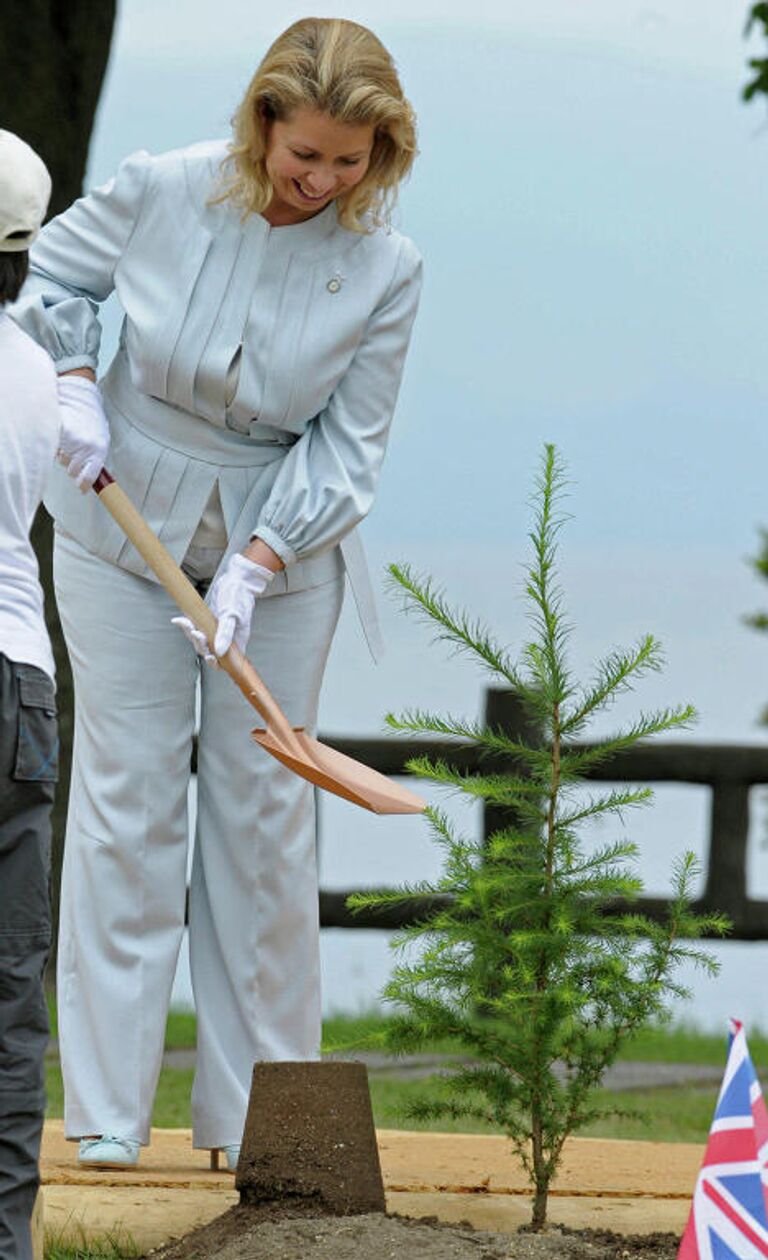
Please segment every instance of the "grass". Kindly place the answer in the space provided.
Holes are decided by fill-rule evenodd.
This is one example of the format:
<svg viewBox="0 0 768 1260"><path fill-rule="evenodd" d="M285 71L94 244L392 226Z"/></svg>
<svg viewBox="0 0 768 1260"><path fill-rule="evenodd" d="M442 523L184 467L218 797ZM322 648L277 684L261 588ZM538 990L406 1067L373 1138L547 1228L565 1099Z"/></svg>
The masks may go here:
<svg viewBox="0 0 768 1260"><path fill-rule="evenodd" d="M619 1060L674 1063L692 1063L724 1067L725 1063L727 1039L725 1035L706 1034L684 1025L650 1027L625 1043L618 1056ZM324 1022L323 1037L323 1049L344 1051L356 1049L375 1050L380 1048L387 1016L377 1011L355 1016L334 1016ZM747 1029L750 1051L758 1073L762 1065L768 1088L768 1038L758 1030ZM424 1046L424 1053L461 1053L461 1045L454 1040L443 1039Z"/></svg>
<svg viewBox="0 0 768 1260"><path fill-rule="evenodd" d="M194 1048L196 1041L196 1018L193 1012L179 1011L173 1011L169 1013L166 1027L165 1042L166 1049L179 1049Z"/></svg>
<svg viewBox="0 0 768 1260"><path fill-rule="evenodd" d="M614 1115L605 1117L579 1131L578 1136L667 1142L671 1143L686 1142L705 1144L712 1122L719 1086L678 1086L613 1093L598 1091L597 1100L599 1105L617 1107L642 1114L635 1117Z"/></svg>
<svg viewBox="0 0 768 1260"><path fill-rule="evenodd" d="M66 1235L66 1241L45 1243L45 1260L134 1260L144 1254L129 1236L122 1235L115 1237L106 1234L103 1238L98 1238L73 1245Z"/></svg>
<svg viewBox="0 0 768 1260"><path fill-rule="evenodd" d="M639 1034L625 1044L619 1055L619 1059L676 1063L691 1063L724 1066L726 1037L704 1033L684 1025L653 1027ZM324 1051L380 1050L387 1016L376 1010L354 1016L336 1015L324 1020L322 1047ZM167 1050L194 1048L196 1040L196 1020L193 1012L176 1011L169 1013L164 1043ZM768 1037L759 1030L747 1030L751 1054L756 1067L768 1077ZM460 1046L450 1039L441 1039L424 1047L425 1052L434 1054L460 1052ZM52 1037L57 1035L55 1002L49 998Z"/></svg>
<svg viewBox="0 0 768 1260"><path fill-rule="evenodd" d="M578 1131L578 1137L584 1137L704 1143L712 1120L717 1094L717 1086L703 1087L680 1087L619 1092L598 1091L595 1101L597 1106L617 1108L625 1114L607 1116ZM407 1117L408 1103L416 1097L434 1099L441 1095L437 1078L415 1081L399 1081L391 1078L371 1077L370 1088L375 1121L378 1128L453 1133L502 1134L500 1126L473 1118L443 1118L438 1121L422 1121Z"/></svg>
<svg viewBox="0 0 768 1260"><path fill-rule="evenodd" d="M644 1120L630 1114L602 1118L580 1132L584 1136L702 1142L707 1138L717 1094L716 1086L670 1087L621 1093L601 1091L597 1103L614 1106L627 1113L643 1112ZM651 1028L627 1042L620 1055L621 1059L673 1063L696 1063L725 1067L725 1037L709 1035L681 1026ZM383 1128L405 1128L451 1132L499 1132L498 1128L475 1120L418 1122L407 1117L408 1103L415 1097L440 1091L437 1077L414 1082L376 1073L369 1078L376 1125ZM387 1017L376 1011L353 1017L337 1016L324 1021L323 1049L352 1054L358 1050L379 1051ZM190 1099L193 1071L185 1068L162 1068L152 1121L156 1126L191 1128ZM193 1048L195 1043L195 1016L189 1012L173 1012L169 1018L166 1033L166 1049ZM62 1116L63 1094L58 1062L48 1062L48 1116ZM768 1039L757 1030L749 1035L750 1047L757 1070L768 1081ZM427 1053L458 1053L462 1049L456 1042L445 1040L424 1047Z"/></svg>
<svg viewBox="0 0 768 1260"><path fill-rule="evenodd" d="M706 1034L685 1025L654 1026L638 1034L623 1045L617 1059L623 1061L658 1062L679 1064L690 1063L720 1067L725 1066L727 1040L725 1035ZM362 1050L377 1051L381 1049L386 1016L375 1012L355 1017L337 1016L324 1022L323 1050L346 1051ZM756 1069L765 1076L768 1088L768 1038L758 1030L748 1031L749 1047ZM422 1052L430 1054L463 1053L459 1041L446 1038L425 1044Z"/></svg>
<svg viewBox="0 0 768 1260"><path fill-rule="evenodd" d="M600 1091L597 1100L600 1105L614 1105L627 1112L642 1111L647 1117L644 1121L630 1115L614 1116L597 1121L580 1132L585 1136L680 1142L704 1142L710 1125L717 1094L717 1086L666 1087L653 1090L617 1092ZM421 1122L407 1117L408 1103L417 1096L435 1096L440 1091L436 1077L417 1081L403 1080L384 1075L372 1074L369 1079L374 1116L377 1127L428 1131L492 1133L501 1131L498 1127L473 1119ZM193 1075L192 1069L164 1068L161 1073L153 1115L153 1124L158 1127L191 1128L190 1098ZM60 1071L57 1063L48 1063L48 1117L60 1117L63 1113L63 1096Z"/></svg>
<svg viewBox="0 0 768 1260"><path fill-rule="evenodd" d="M721 1067L725 1066L727 1039L724 1031L722 1036L705 1034L686 1026L662 1026L650 1028L638 1034L624 1046L618 1057L623 1060L631 1060L676 1063L696 1063ZM750 1051L754 1065L759 1073L761 1066L768 1085L768 1038L758 1028L753 1031L746 1028Z"/></svg>
<svg viewBox="0 0 768 1260"><path fill-rule="evenodd" d="M89 1241L82 1226L68 1226L66 1231L45 1229L45 1260L135 1260L143 1254L142 1250L125 1230L110 1231Z"/></svg>

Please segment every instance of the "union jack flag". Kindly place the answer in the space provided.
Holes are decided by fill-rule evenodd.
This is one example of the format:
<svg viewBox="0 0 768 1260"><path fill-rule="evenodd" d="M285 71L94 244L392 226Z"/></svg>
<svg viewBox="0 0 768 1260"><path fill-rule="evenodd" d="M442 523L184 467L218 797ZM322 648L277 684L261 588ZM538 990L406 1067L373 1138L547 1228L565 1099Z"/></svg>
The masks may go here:
<svg viewBox="0 0 768 1260"><path fill-rule="evenodd" d="M768 1113L750 1056L743 1027L739 1021L730 1020L728 1059L702 1166L695 1187L691 1211L678 1253L678 1260L759 1260L768 1254Z"/></svg>

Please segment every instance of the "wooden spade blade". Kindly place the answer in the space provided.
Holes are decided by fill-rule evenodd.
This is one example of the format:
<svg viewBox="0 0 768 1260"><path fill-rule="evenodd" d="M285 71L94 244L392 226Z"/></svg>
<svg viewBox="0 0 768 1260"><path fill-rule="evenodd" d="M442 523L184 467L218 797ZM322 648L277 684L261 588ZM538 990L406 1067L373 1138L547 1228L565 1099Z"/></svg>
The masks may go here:
<svg viewBox="0 0 768 1260"><path fill-rule="evenodd" d="M254 740L294 772L320 787L380 815L422 813L426 803L414 793L371 768L337 751L308 735L300 728L291 728L292 739L287 740L271 729L257 728L250 732Z"/></svg>

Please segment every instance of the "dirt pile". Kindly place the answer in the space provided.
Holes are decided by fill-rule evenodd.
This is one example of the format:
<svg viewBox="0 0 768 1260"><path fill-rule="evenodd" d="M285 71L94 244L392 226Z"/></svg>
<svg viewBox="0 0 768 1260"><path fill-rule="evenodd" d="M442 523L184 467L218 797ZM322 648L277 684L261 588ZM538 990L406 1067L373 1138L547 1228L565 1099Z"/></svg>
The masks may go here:
<svg viewBox="0 0 768 1260"><path fill-rule="evenodd" d="M552 1228L537 1234L522 1230L512 1235L475 1230L467 1223L448 1225L433 1218L411 1219L379 1213L344 1217L277 1216L276 1207L262 1204L258 1207L238 1206L180 1241L150 1253L151 1260L391 1260L599 1260L676 1260L679 1236L669 1233L626 1237L604 1231Z"/></svg>

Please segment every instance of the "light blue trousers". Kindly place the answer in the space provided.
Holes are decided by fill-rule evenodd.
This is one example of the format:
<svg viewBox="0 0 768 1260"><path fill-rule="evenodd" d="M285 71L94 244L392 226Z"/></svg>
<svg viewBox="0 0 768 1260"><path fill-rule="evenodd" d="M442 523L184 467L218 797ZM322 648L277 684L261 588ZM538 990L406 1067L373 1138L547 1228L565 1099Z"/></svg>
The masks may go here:
<svg viewBox="0 0 768 1260"><path fill-rule="evenodd" d="M200 680L196 829L189 906L190 965L198 1020L197 1064L192 1095L193 1145L208 1148L241 1141L254 1060L316 1059L320 1035L318 911L313 788L255 745L248 732L261 721L224 672L200 665L191 646L170 620L177 610L161 587L93 556L71 538L57 536L54 563L57 600L74 674L76 709L73 761L61 900L58 1005L67 1137L109 1133L147 1143L163 1045L165 1021L184 924L191 750ZM321 679L342 603L344 579L340 576L319 586L257 601L248 655L293 724L315 729Z"/></svg>

